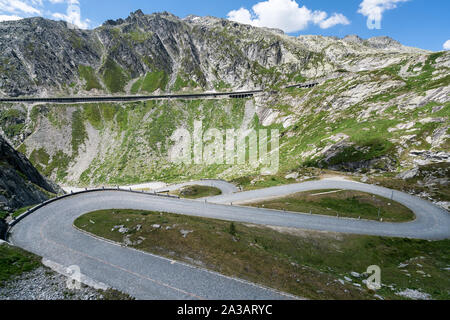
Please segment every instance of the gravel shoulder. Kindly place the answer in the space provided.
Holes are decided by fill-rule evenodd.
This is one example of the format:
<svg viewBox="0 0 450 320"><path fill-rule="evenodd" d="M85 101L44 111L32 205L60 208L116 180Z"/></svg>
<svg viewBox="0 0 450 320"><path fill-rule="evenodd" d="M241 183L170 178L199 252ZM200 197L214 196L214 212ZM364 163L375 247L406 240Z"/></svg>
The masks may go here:
<svg viewBox="0 0 450 320"><path fill-rule="evenodd" d="M56 272L51 262L44 259L39 263L40 257L13 246L1 240L0 245L0 262L3 269L0 284L0 300L130 300L132 297L110 288L106 287L100 289L95 286L89 286L84 284L80 284L75 287L68 288L68 277L62 273ZM5 267L5 264L10 264L10 266Z"/></svg>
<svg viewBox="0 0 450 320"><path fill-rule="evenodd" d="M66 285L67 278L61 275L56 273L45 267L40 267L32 271L22 274L7 282L4 286L0 288L0 300L103 300L104 296L98 291L92 288L83 285L80 290L69 290Z"/></svg>

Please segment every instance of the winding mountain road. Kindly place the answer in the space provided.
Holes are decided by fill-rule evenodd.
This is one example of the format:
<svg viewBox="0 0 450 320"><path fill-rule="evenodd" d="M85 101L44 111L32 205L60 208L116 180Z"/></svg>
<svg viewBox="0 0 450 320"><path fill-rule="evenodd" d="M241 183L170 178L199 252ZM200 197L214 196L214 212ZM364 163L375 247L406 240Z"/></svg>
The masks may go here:
<svg viewBox="0 0 450 320"><path fill-rule="evenodd" d="M394 190L394 200L410 208L416 215L416 220L408 223L388 223L285 212L256 208L233 206L229 203L242 203L266 198L283 196L302 191L326 189L349 189L372 193L388 198L392 197L392 190L370 185L346 181L322 180L239 193L227 192L220 196L199 200L189 200L169 198L147 194L118 191L98 191L76 194L48 204L26 217L12 228L10 239L13 244L67 267L73 265L78 265L84 275L141 299L289 299L291 296L237 279L226 277L216 273L124 247L99 239L75 229L73 225L74 220L83 214L102 209L131 209L160 211L255 224L359 234L400 237L434 240L450 238L450 214L429 202ZM217 182L216 186L224 187L223 182ZM214 185L214 181L207 182Z"/></svg>
<svg viewBox="0 0 450 320"><path fill-rule="evenodd" d="M33 97L4 97L0 96L0 103L51 103L56 104L79 103L108 102L123 102L142 101L167 99L172 100L179 99L183 100L188 99L222 99L226 98L243 99L250 98L257 94L263 93L264 89L254 89L254 90L222 92L215 92L175 94L151 95L105 96L91 96L57 97L49 97L45 98ZM317 86L320 82L313 82L309 83L302 83L286 86L285 89L292 88L311 88Z"/></svg>

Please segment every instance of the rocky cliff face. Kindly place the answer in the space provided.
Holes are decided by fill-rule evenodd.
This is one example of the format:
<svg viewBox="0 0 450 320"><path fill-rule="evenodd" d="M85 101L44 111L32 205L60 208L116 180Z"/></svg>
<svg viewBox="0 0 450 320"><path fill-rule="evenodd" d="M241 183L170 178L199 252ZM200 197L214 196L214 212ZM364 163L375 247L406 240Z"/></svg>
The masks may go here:
<svg viewBox="0 0 450 320"><path fill-rule="evenodd" d="M95 66L99 61L101 56L99 43L94 41L89 32L79 31L73 31L67 28L65 23L52 21L41 18L25 19L19 23L0 23L0 44L3 49L0 55L0 89L2 93L10 96L31 95L43 95L58 92L63 92L65 88L78 78L78 67L83 64Z"/></svg>
<svg viewBox="0 0 450 320"><path fill-rule="evenodd" d="M25 156L16 151L0 135L0 210L4 212L9 212L20 208L38 203L48 199L50 194L54 194L59 193L60 189L41 175L26 158Z"/></svg>

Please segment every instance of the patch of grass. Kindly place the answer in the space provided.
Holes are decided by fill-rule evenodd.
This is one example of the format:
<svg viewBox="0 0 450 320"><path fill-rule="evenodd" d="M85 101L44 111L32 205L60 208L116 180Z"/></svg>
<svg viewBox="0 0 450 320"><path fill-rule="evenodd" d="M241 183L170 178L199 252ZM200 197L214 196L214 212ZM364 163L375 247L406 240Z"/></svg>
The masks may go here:
<svg viewBox="0 0 450 320"><path fill-rule="evenodd" d="M23 129L25 125L20 123L18 124L14 124L7 126L4 130L5 134L9 137L15 137L22 132Z"/></svg>
<svg viewBox="0 0 450 320"><path fill-rule="evenodd" d="M227 89L231 89L231 85L227 83L222 80L218 81L214 83L214 88L218 91L223 91Z"/></svg>
<svg viewBox="0 0 450 320"><path fill-rule="evenodd" d="M278 210L285 210L295 212L307 213L355 218L361 217L362 219L379 220L378 213L380 209L380 216L384 221L395 222L402 222L414 220L414 216L413 212L404 206L394 201L381 197L357 191L345 190L319 190L299 193L281 198L249 204L252 206Z"/></svg>
<svg viewBox="0 0 450 320"><path fill-rule="evenodd" d="M36 205L30 205L32 206L27 206L19 209L15 211L12 215L13 218L17 218L18 217L24 213L28 210L34 207Z"/></svg>
<svg viewBox="0 0 450 320"><path fill-rule="evenodd" d="M0 246L0 288L4 285L6 281L10 280L13 276L18 276L25 272L29 272L39 267L40 265L40 258L37 256L18 248L4 244Z"/></svg>
<svg viewBox="0 0 450 320"><path fill-rule="evenodd" d="M129 91L133 94L137 94L140 90L142 86L143 78L140 78L136 80L133 84L131 88L131 91Z"/></svg>
<svg viewBox="0 0 450 320"><path fill-rule="evenodd" d="M208 186L196 185L192 185L194 186L188 186L184 187L180 190L173 192L173 194L175 194L183 198L194 199L202 198L206 197L215 196L222 194L221 190L217 188Z"/></svg>
<svg viewBox="0 0 450 320"><path fill-rule="evenodd" d="M192 79L186 80L184 80L184 77L179 76L181 75L178 75L174 84L172 90L176 92L179 91L184 88L191 87L189 88L194 88L198 86L198 84L194 81ZM216 89L217 91L217 86Z"/></svg>
<svg viewBox="0 0 450 320"><path fill-rule="evenodd" d="M246 191L266 188L289 184L297 183L296 179L286 179L286 174L281 174L276 175L260 176L246 176L233 179L231 182L239 186ZM314 168L299 168L295 171L300 175L298 176L303 178L302 181L309 181L318 179L319 176L328 171L324 169Z"/></svg>
<svg viewBox="0 0 450 320"><path fill-rule="evenodd" d="M157 212L149 212L133 210L105 210L90 213L79 218L74 222L76 226L99 236L121 243L124 239L124 235L112 230L115 225L123 225L132 230L126 235L134 244L134 248L175 259L213 270L229 276L234 276L303 297L315 299L373 299L374 292L370 292L361 281L366 277L356 278L349 275L353 271L361 274L366 271L368 266L377 265L381 267L383 288L376 293L387 299L399 299L395 292L410 288L431 294L434 299L449 299L450 278L444 269L450 265L449 240L435 242L415 240L314 232L283 228L270 228L238 223L234 223L233 232L229 222L224 221ZM346 277L352 277L352 282L361 285L360 289L346 280L342 285L338 280ZM183 237L180 230L194 230L187 237ZM403 271L399 268L400 262L409 264ZM160 229L152 228L154 224L162 225ZM415 271L422 271L426 276ZM135 227L141 225L140 231Z"/></svg>
<svg viewBox="0 0 450 320"><path fill-rule="evenodd" d="M84 46L83 41L85 41L74 32L71 32L70 37L69 35L69 40L74 48L78 50L84 49L83 48Z"/></svg>
<svg viewBox="0 0 450 320"><path fill-rule="evenodd" d="M67 172L70 161L70 157L62 152L63 151L58 151L53 157L51 161L48 166L44 169L43 173L44 175L49 176L53 173L54 170L56 170L56 175L58 180L61 181L66 177L68 173Z"/></svg>
<svg viewBox="0 0 450 320"><path fill-rule="evenodd" d="M146 32L142 32L138 30L136 30L128 33L129 37L135 42L141 43L146 41L151 38L151 33Z"/></svg>
<svg viewBox="0 0 450 320"><path fill-rule="evenodd" d="M44 165L44 166L48 165L50 158L50 157L43 147L39 149L34 149L30 156L30 158L29 156L31 162L36 165Z"/></svg>
<svg viewBox="0 0 450 320"><path fill-rule="evenodd" d="M5 211L0 210L0 220L5 220L9 215L9 213Z"/></svg>
<svg viewBox="0 0 450 320"><path fill-rule="evenodd" d="M145 91L151 93L152 93L158 89L158 88L164 91L166 87L168 82L168 78L167 74L163 71L154 71L156 72L148 73L143 80L142 84L141 91Z"/></svg>
<svg viewBox="0 0 450 320"><path fill-rule="evenodd" d="M24 113L21 111L17 109L8 109L6 110L2 110L0 113L0 118L2 121L4 120L20 118L24 116Z"/></svg>
<svg viewBox="0 0 450 320"><path fill-rule="evenodd" d="M125 85L128 80L128 76L127 76L122 68L112 59L108 58L105 63L103 70L103 78L104 82L111 93L123 92Z"/></svg>
<svg viewBox="0 0 450 320"><path fill-rule="evenodd" d="M16 109L7 109L5 110L0 110L0 125L3 130L5 135L10 138L13 138L20 134L25 126L25 121L26 115L23 111Z"/></svg>
<svg viewBox="0 0 450 320"><path fill-rule="evenodd" d="M330 166L337 165L349 162L354 162L371 160L381 156L387 155L391 151L393 147L392 143L388 141L379 139L374 139L365 142L358 146L357 148L353 146L345 148L339 153L335 156L331 158L327 164Z"/></svg>
<svg viewBox="0 0 450 320"><path fill-rule="evenodd" d="M84 79L86 83L85 82L84 90L89 91L93 89L97 89L101 90L102 88L101 84L99 82L95 72L93 68L89 66L85 66L81 65L78 67L78 71L80 75L80 77Z"/></svg>
<svg viewBox="0 0 450 320"><path fill-rule="evenodd" d="M101 300L112 301L133 300L135 300L134 298L129 295L119 291L113 289L109 289L105 291L103 290L99 290L99 292L103 297L103 299Z"/></svg>
<svg viewBox="0 0 450 320"><path fill-rule="evenodd" d="M295 77L294 75L293 81L298 84L299 83L305 83L307 80L308 79L301 75L296 75Z"/></svg>
<svg viewBox="0 0 450 320"><path fill-rule="evenodd" d="M158 89L165 90L168 83L168 75L163 71L154 71L156 72L147 73L144 77L140 78L134 82L131 88L131 93L135 94L142 91L149 93L152 93Z"/></svg>
<svg viewBox="0 0 450 320"><path fill-rule="evenodd" d="M230 225L229 229L229 233L233 236L235 236L237 233L236 227L233 221Z"/></svg>
<svg viewBox="0 0 450 320"><path fill-rule="evenodd" d="M97 104L89 104L83 106L83 117L87 119L93 127L99 130L103 128L102 117L100 106ZM106 108L101 109L105 111Z"/></svg>
<svg viewBox="0 0 450 320"><path fill-rule="evenodd" d="M72 151L76 154L78 154L78 150L80 146L84 143L87 137L87 133L86 130L83 116L82 111L78 109L72 114Z"/></svg>
<svg viewBox="0 0 450 320"><path fill-rule="evenodd" d="M256 180L250 181L247 185L246 190L250 190L266 188L282 185L290 183L289 182L289 180L281 176L277 176L275 175L273 176L264 176L254 179ZM237 181L240 181L245 182L238 178Z"/></svg>

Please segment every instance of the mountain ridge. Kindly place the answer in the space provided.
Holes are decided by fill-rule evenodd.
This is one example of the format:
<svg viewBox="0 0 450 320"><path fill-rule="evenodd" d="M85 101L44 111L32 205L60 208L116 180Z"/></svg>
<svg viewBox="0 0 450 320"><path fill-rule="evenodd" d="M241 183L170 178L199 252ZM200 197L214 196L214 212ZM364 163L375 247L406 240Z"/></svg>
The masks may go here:
<svg viewBox="0 0 450 320"><path fill-rule="evenodd" d="M157 92L178 92L182 90L258 89L264 87L292 83L291 73L299 73L308 78L315 78L340 68L346 69L346 65L334 65L337 60L349 56L358 56L380 53L425 54L423 50L406 47L387 37L377 37L359 41L348 41L348 37L337 40L331 37L311 36L290 37L279 30L254 27L214 17L188 17L181 19L169 13L144 14L139 10L125 19L109 20L99 27L91 30L71 29L67 23L40 18L31 18L0 23L0 45L7 49L0 56L0 95L5 96L38 96L42 97L79 93L83 94ZM313 64L319 61L324 65L324 70L318 70Z"/></svg>

